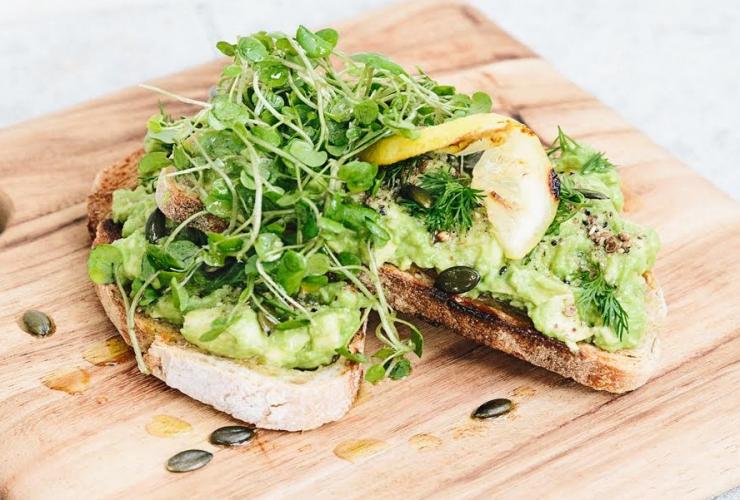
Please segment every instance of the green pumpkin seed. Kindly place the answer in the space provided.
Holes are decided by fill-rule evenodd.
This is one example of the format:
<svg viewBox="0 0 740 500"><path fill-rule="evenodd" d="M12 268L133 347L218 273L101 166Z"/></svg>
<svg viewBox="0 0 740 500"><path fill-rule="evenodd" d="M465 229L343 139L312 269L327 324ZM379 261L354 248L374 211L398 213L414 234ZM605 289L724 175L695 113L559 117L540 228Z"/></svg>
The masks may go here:
<svg viewBox="0 0 740 500"><path fill-rule="evenodd" d="M509 399L501 398L488 401L480 406L472 413L472 418L483 419L497 417L505 414L512 410L512 403Z"/></svg>
<svg viewBox="0 0 740 500"><path fill-rule="evenodd" d="M54 333L55 329L55 325L49 316L42 312L37 310L28 310L23 315L20 323L23 330L30 334L42 337L48 336Z"/></svg>
<svg viewBox="0 0 740 500"><path fill-rule="evenodd" d="M585 198L590 199L605 200L610 198L607 195L597 191L588 189L577 189L577 191L582 194Z"/></svg>
<svg viewBox="0 0 740 500"><path fill-rule="evenodd" d="M145 234L148 241L153 244L163 237L167 235L166 221L166 217L162 211L157 207L148 217L145 226Z"/></svg>
<svg viewBox="0 0 740 500"><path fill-rule="evenodd" d="M423 208L431 208L433 202L432 195L426 190L418 186L408 184L402 187L401 194L403 197L413 201Z"/></svg>
<svg viewBox="0 0 740 500"><path fill-rule="evenodd" d="M478 151L478 152L465 155L462 158L462 168L465 170L472 170L480 159L484 151Z"/></svg>
<svg viewBox="0 0 740 500"><path fill-rule="evenodd" d="M452 294L460 294L472 290L480 282L480 274L473 268L465 266L454 266L443 271L438 275L435 281L435 287L445 292Z"/></svg>
<svg viewBox="0 0 740 500"><path fill-rule="evenodd" d="M210 437L210 442L215 445L230 446L235 446L242 445L252 440L256 434L255 429L244 426L226 426L218 429L213 432Z"/></svg>
<svg viewBox="0 0 740 500"><path fill-rule="evenodd" d="M193 471L203 467L209 463L213 457L212 453L202 450L191 449L177 453L168 460L166 466L168 471L177 473Z"/></svg>

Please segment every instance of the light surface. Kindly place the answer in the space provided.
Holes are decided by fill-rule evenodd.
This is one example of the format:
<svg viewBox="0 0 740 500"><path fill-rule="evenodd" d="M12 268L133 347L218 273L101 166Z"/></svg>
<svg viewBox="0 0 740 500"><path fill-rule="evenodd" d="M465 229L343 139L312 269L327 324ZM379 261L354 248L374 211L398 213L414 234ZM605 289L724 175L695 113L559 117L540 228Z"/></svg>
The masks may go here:
<svg viewBox="0 0 740 500"><path fill-rule="evenodd" d="M554 64L564 74L624 115L631 122L732 196L740 200L740 133L735 121L740 111L740 64L737 60L740 43L740 2L718 0L709 4L699 0L632 0L587 2L582 0L470 0L503 27ZM316 27L333 23L389 2L385 0L265 0L106 0L36 0L32 2L2 2L0 13L0 87L4 98L0 103L0 127L17 123L157 76L161 76L216 57L215 41L262 29L292 32L298 23Z"/></svg>

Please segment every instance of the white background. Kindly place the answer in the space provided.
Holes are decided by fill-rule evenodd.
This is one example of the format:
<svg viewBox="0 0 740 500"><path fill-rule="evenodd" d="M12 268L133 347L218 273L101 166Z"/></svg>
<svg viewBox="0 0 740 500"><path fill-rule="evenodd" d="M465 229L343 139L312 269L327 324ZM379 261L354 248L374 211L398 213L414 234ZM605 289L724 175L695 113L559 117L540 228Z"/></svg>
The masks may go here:
<svg viewBox="0 0 740 500"><path fill-rule="evenodd" d="M735 198L740 200L740 129L736 122L740 112L740 2L729 0L487 0L471 1L506 29L554 64L561 72L622 113L631 122ZM389 2L385 0L178 0L0 0L0 128L158 76L161 76L216 57L215 42L261 29L293 32L298 23L319 28Z"/></svg>

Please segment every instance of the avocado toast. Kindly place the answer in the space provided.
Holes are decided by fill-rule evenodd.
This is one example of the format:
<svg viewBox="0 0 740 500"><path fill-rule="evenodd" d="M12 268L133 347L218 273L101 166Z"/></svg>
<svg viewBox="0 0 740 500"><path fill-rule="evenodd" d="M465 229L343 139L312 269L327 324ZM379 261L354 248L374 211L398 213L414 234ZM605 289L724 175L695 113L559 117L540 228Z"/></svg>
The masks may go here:
<svg viewBox="0 0 740 500"><path fill-rule="evenodd" d="M563 135L549 157L530 130L506 117L490 114L491 98L480 92L468 97L421 74L413 76L377 53L347 56L335 50L336 31L313 32L301 27L295 37L263 32L218 47L234 61L224 69L213 96L195 116L174 119L161 112L150 120L144 149L100 174L88 202L89 226L95 242L88 269L108 315L135 350L141 371L153 373L184 393L262 427L292 430L309 429L340 417L351 405L365 364L367 381L400 380L411 374L411 358L423 355L423 336L416 326L396 316L396 310L445 324L460 333L600 389L620 392L638 387L648 378L656 353L655 321L660 312L657 289L648 278L658 243L651 231L625 224L618 215L622 200L615 169L597 153ZM379 313L376 334L384 346L373 354L361 354L368 311ZM562 249L562 260L553 259L547 247ZM640 293L644 303L627 300ZM342 63L338 71L329 60Z"/></svg>

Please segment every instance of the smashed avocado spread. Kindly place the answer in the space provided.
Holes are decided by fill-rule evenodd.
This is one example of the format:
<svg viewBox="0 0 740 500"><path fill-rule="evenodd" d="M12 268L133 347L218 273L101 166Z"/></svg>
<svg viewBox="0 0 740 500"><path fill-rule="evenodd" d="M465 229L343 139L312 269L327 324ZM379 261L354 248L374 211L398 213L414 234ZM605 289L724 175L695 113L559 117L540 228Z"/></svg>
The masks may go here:
<svg viewBox="0 0 740 500"><path fill-rule="evenodd" d="M481 91L468 96L433 80L422 72L413 74L378 53L344 54L336 51L337 31L328 28L314 33L301 25L293 36L275 32L258 32L231 42L220 41L216 47L233 61L224 67L206 102L152 89L200 108L193 116L171 117L163 108L148 121L143 155L138 162L138 186L113 192L111 219L120 226L121 237L112 243L96 245L89 256L88 271L93 282L117 287L122 297L130 337L140 370L148 371L133 331L136 313L171 323L191 346L218 356L286 369L315 370L339 360L369 364L365 380L402 379L412 373L410 358L422 356L423 338L417 327L397 317L383 295L373 251L391 239L381 215L365 203L366 192L380 187L378 164L360 160L359 153L384 138L397 134L413 137L423 128L491 111L491 98ZM374 333L383 346L371 355L354 352L351 339L364 328L371 310L380 318ZM336 240L351 241L338 251Z"/></svg>
<svg viewBox="0 0 740 500"><path fill-rule="evenodd" d="M148 372L134 330L136 313L169 322L191 346L218 356L286 369L314 370L343 358L348 362L367 363L366 381L401 380L412 372L411 358L423 355L423 335L416 326L398 317L385 298L380 276L385 262L406 270L414 266L438 275L436 286L447 292L506 302L526 312L539 331L574 348L586 341L608 351L637 346L647 326L644 273L652 267L659 246L655 233L621 218L623 201L616 169L599 153L561 134L547 155L533 131L508 117L491 113L491 97L480 91L468 96L421 73L412 74L382 55L370 53L347 55L336 51L337 32L329 28L314 33L301 25L294 36L263 32L216 45L232 62L225 66L207 101L174 96L199 108L193 116L174 118L162 109L148 121L143 155L138 164L138 186L113 192L111 218L122 230L118 240L92 248L87 269L92 282L117 287L126 311L126 324L140 371ZM374 332L382 346L372 354L353 352L351 338L365 327L371 310L379 317Z"/></svg>
<svg viewBox="0 0 740 500"><path fill-rule="evenodd" d="M390 235L389 242L376 250L378 260L393 264L404 271L414 266L439 272L454 266L469 266L480 273L480 283L466 295L474 297L485 296L508 302L526 311L537 329L544 334L562 341L575 350L577 342L590 342L605 350L612 351L637 346L647 326L647 313L645 304L646 282L644 275L653 266L659 246L656 232L625 220L620 214L623 202L618 173L600 154L561 134L560 149L554 151L552 162L561 182L561 193L571 198L562 198L556 217L540 242L521 260L507 260L492 232L482 208L473 209L471 228L461 232L429 232L422 218L416 217L390 192L381 193L374 203L381 211ZM603 318L597 304L579 299L596 272L623 311L627 324L616 329ZM432 154L419 161L415 172L404 182L414 182L422 172L453 169L459 158L442 154ZM600 158L596 165L593 158Z"/></svg>

